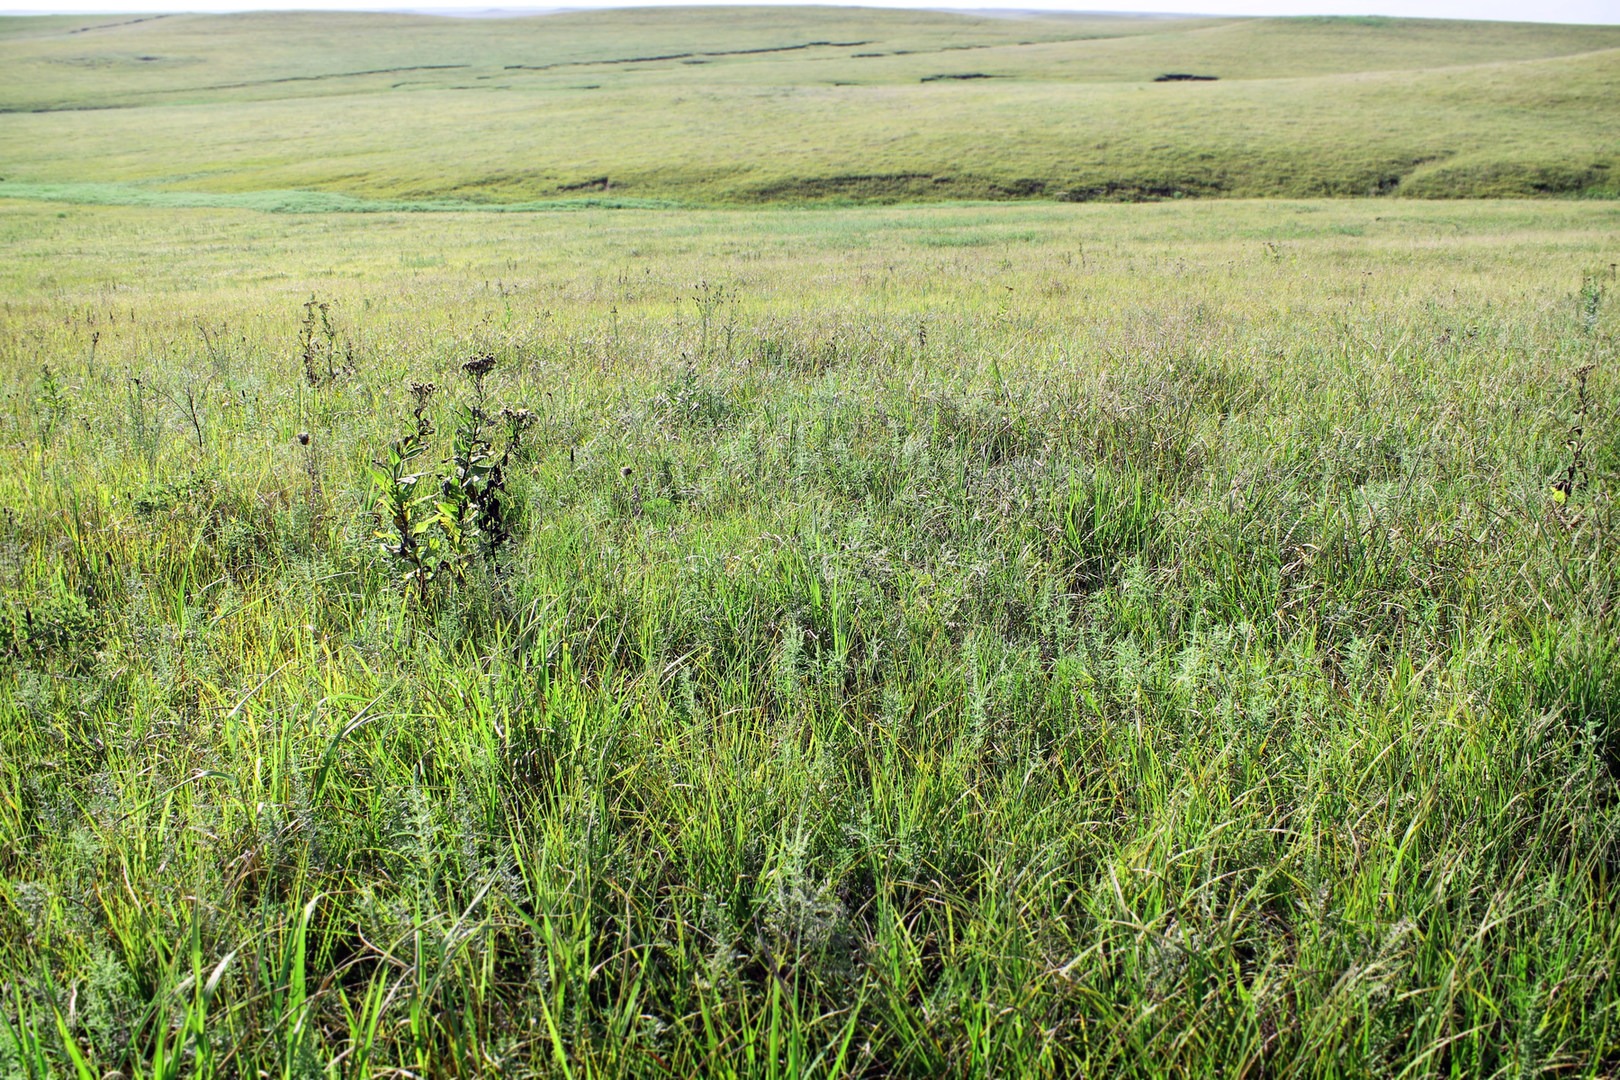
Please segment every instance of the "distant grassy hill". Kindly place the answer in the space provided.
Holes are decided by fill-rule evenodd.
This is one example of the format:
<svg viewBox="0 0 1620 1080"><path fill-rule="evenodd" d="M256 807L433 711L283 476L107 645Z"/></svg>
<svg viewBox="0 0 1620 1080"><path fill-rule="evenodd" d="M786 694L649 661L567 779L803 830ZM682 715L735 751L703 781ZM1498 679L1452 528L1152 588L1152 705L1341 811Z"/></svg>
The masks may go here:
<svg viewBox="0 0 1620 1080"><path fill-rule="evenodd" d="M496 20L348 14L13 18L0 20L0 196L118 202L279 204L288 191L321 193L307 205L341 209L424 201L439 207L626 199L716 204L1036 197L1079 200L1206 196L1412 195L1429 197L1620 196L1620 28L1381 19L1208 19L1120 16L975 17L936 13L806 7L621 10ZM1169 74L1213 79L1158 81Z"/></svg>

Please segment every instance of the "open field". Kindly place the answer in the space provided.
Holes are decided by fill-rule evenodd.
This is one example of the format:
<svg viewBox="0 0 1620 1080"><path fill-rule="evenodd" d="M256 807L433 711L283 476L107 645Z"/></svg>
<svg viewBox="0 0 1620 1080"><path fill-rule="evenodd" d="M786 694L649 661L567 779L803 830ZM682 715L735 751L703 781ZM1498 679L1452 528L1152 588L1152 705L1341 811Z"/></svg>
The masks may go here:
<svg viewBox="0 0 1620 1080"><path fill-rule="evenodd" d="M0 1018L0 1075L438 1075L1611 1076L1620 1070L1619 619L1616 614L1617 204L1598 201L1336 201L510 213L308 215L0 202ZM482 398L460 365L488 353ZM410 382L438 384L415 417Z"/></svg>
<svg viewBox="0 0 1620 1080"><path fill-rule="evenodd" d="M657 200L706 205L983 199L1113 200L1187 196L1620 196L1620 28L1364 19L1191 19L1113 16L1004 18L832 8L602 11L498 21L381 15L281 15L41 18L0 20L0 196L156 205L326 206L330 197L446 205L519 204L550 200ZM1218 77L1212 82L1155 82L1176 73Z"/></svg>
<svg viewBox="0 0 1620 1080"><path fill-rule="evenodd" d="M1620 589L1615 497L1620 461L1620 29L1353 19L1006 18L845 8L606 11L499 21L348 15L0 19L0 1077L727 1076L1620 1076Z"/></svg>

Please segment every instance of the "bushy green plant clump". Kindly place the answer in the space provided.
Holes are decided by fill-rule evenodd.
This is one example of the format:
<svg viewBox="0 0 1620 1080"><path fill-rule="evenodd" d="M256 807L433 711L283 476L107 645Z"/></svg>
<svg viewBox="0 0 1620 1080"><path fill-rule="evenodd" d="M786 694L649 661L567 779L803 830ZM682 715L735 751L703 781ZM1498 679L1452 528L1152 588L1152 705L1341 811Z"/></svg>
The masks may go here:
<svg viewBox="0 0 1620 1080"><path fill-rule="evenodd" d="M503 407L498 416L491 413L484 380L496 364L493 354L483 353L460 365L473 385L472 399L455 407L455 427L450 454L438 473L407 471L429 450L434 428L426 413L437 386L412 382L414 429L388 445L384 459L375 462L370 473L380 512L376 536L421 605L434 601L431 585L435 579L444 579L454 586L464 585L470 571L486 586L501 575L503 554L513 539L521 515L507 487L507 471L534 416L527 409ZM497 421L504 427L502 449L497 456L491 430Z"/></svg>
<svg viewBox="0 0 1620 1080"><path fill-rule="evenodd" d="M806 212L268 219L234 212L10 207L0 217L0 655L0 1075L103 1076L773 1076L1610 1075L1620 1043L1620 745L1615 484L1620 455L1612 214L1599 204L1394 204L1378 202L1118 207L1022 206Z"/></svg>

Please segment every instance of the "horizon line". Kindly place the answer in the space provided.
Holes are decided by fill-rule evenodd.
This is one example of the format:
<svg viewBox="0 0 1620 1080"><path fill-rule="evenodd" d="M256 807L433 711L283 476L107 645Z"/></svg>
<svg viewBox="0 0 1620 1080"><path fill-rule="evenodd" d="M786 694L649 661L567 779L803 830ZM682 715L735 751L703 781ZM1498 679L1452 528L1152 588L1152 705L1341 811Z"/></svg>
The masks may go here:
<svg viewBox="0 0 1620 1080"><path fill-rule="evenodd" d="M1620 25L1620 9L1609 18L1574 17L1561 13L1537 17L1523 12L1474 14L1409 14L1372 10L1378 3L1355 2L1332 4L1306 2L1278 5L1293 8L1338 8L1329 10L1257 11L1238 0L1227 11L1222 1L1204 4L1205 10L1165 10L1149 8L1091 8L1023 0L1015 5L934 3L927 0L605 0L546 5L456 3L402 4L379 0L308 0L283 4L205 0L205 5L169 8L91 3L81 7L12 7L0 2L0 17L24 18L121 15L154 18L192 15L285 14L385 14L470 19L526 18L597 11L692 7L829 7L929 11L941 13L1003 17L1088 16L1155 18L1335 18L1352 19L1375 18L1408 21L1486 22L1576 26Z"/></svg>

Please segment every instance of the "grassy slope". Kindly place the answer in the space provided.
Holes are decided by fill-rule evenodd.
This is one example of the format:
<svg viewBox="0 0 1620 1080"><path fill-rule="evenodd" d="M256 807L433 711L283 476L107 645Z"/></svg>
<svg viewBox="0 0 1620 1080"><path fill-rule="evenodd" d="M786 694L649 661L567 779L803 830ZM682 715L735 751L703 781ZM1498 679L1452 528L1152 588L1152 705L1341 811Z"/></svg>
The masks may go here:
<svg viewBox="0 0 1620 1080"><path fill-rule="evenodd" d="M1615 478L1619 466L1614 204L1337 201L356 217L0 205L0 996L0 1072L83 1073L211 1076L309 1074L342 1053L350 1074L1105 1076L1609 1075L1620 1040ZM527 522L504 581L443 590L422 610L373 540L366 467L411 425L407 380L437 380L435 460L447 451L465 356L495 353L494 398L540 414L510 477ZM357 370L320 390L304 384L296 323L312 289L328 300ZM1590 473L1560 502L1571 428L1582 427ZM1574 372L1592 362L1584 417Z"/></svg>
<svg viewBox="0 0 1620 1080"><path fill-rule="evenodd" d="M0 37L0 107L24 111L0 115L0 157L11 185L88 181L215 193L311 189L367 198L519 201L567 196L602 184L619 196L727 203L766 200L1200 195L1453 195L1614 194L1620 181L1620 29L1392 20L1194 20L1115 17L988 19L932 14L807 8L604 12L498 22L353 15L170 17L71 33L60 21L14 20ZM1167 71L1219 74L1218 83L1153 84ZM993 79L922 81L936 75L994 75Z"/></svg>

